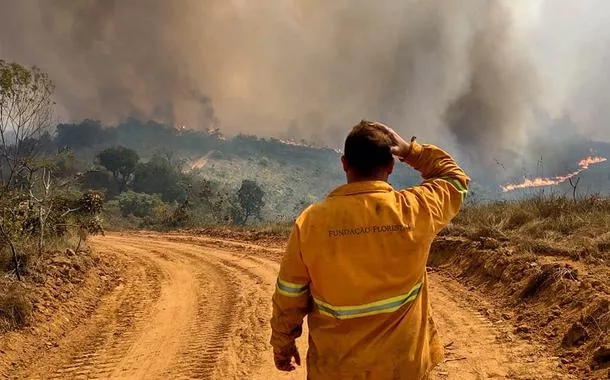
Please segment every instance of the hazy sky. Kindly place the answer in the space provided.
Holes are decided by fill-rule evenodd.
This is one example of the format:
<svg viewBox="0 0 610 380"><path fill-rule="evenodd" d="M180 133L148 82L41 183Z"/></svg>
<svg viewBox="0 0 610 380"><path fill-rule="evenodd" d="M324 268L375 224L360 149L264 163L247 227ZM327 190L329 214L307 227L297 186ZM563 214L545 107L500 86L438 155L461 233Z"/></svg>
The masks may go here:
<svg viewBox="0 0 610 380"><path fill-rule="evenodd" d="M363 118L378 119L409 135L416 134L420 140L448 145L475 159L508 161L540 126L535 115L545 111L554 116L568 115L577 123L579 131L598 139L610 140L607 122L610 112L610 43L610 2L603 0L332 0L0 0L0 58L38 65L56 81L59 116L67 121L90 117L113 123L130 116L157 119L197 129L218 125L225 131L318 138L335 146L340 144L347 129Z"/></svg>

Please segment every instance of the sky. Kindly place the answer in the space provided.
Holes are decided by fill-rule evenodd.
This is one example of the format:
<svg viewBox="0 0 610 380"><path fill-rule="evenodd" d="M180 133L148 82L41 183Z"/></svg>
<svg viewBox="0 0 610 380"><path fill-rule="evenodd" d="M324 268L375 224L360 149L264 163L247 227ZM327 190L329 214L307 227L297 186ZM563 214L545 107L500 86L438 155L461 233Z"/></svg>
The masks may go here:
<svg viewBox="0 0 610 380"><path fill-rule="evenodd" d="M68 122L90 117L112 125L128 117L151 119L196 129L218 127L226 133L246 133L310 139L332 147L340 146L348 129L362 119L380 120L407 136L416 135L420 141L443 146L490 169L500 160L505 166L517 165L528 152L529 140L550 134L579 134L592 139L610 141L610 74L610 2L602 0L333 0L79 0L0 0L0 58L43 68L56 83L57 119ZM548 119L568 117L571 131L554 130Z"/></svg>

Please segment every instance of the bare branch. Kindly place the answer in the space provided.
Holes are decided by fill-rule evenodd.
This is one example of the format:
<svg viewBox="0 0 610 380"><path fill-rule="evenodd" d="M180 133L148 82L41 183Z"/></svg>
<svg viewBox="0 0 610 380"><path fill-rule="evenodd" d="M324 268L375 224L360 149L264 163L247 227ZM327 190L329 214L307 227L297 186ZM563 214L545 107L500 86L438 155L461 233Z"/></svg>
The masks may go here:
<svg viewBox="0 0 610 380"><path fill-rule="evenodd" d="M573 194L573 201L576 202L576 195L577 187L581 178L582 177L577 177L576 181L574 182L573 183L572 178L569 178L569 183L573 189L572 196Z"/></svg>

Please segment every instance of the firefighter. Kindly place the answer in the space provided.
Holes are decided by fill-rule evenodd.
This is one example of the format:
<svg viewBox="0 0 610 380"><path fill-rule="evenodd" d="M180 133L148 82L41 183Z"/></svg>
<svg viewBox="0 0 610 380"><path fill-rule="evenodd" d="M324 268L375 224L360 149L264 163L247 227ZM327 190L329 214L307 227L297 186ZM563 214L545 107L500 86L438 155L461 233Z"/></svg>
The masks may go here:
<svg viewBox="0 0 610 380"><path fill-rule="evenodd" d="M291 371L302 362L294 341L302 334L303 319L307 316L309 329L309 349L307 353L308 379L425 379L433 367L443 360L442 347L430 311L426 264L431 244L436 235L458 212L467 193L469 178L449 154L435 146L418 144L413 137L409 144L389 127L377 122L361 121L347 136L341 161L348 183L337 188L324 200L307 208L295 221L281 265L273 299L272 338L275 366L282 371ZM386 182L394 167L394 156L420 172L424 180L420 185L398 191Z"/></svg>

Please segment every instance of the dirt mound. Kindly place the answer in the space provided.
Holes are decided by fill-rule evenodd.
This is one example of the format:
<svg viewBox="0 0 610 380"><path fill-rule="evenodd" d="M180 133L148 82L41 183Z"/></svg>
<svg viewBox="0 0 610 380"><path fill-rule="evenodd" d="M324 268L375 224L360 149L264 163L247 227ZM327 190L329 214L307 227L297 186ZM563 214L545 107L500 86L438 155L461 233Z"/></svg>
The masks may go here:
<svg viewBox="0 0 610 380"><path fill-rule="evenodd" d="M291 228L291 224L278 224L276 225L268 225L252 227L242 227L242 228L218 226L205 227L179 231L177 233L218 238L220 239L254 243L272 247L283 247L289 236Z"/></svg>
<svg viewBox="0 0 610 380"><path fill-rule="evenodd" d="M27 272L22 283L7 277L0 279L0 354L0 376L9 377L12 370L36 357L40 351L56 346L58 339L90 314L101 297L117 284L119 278L117 266L108 258L90 251L80 251L76 254L71 250L49 252L32 262L28 263Z"/></svg>
<svg viewBox="0 0 610 380"><path fill-rule="evenodd" d="M580 377L605 378L609 375L610 359L609 350L610 342L610 271L607 266L570 260L561 255L543 255L521 251L500 234L487 233L464 237L440 237L432 245L429 265L449 271L473 289L481 291L498 305L498 318L511 319L515 326L515 332L525 339L543 341L558 357L563 368Z"/></svg>

